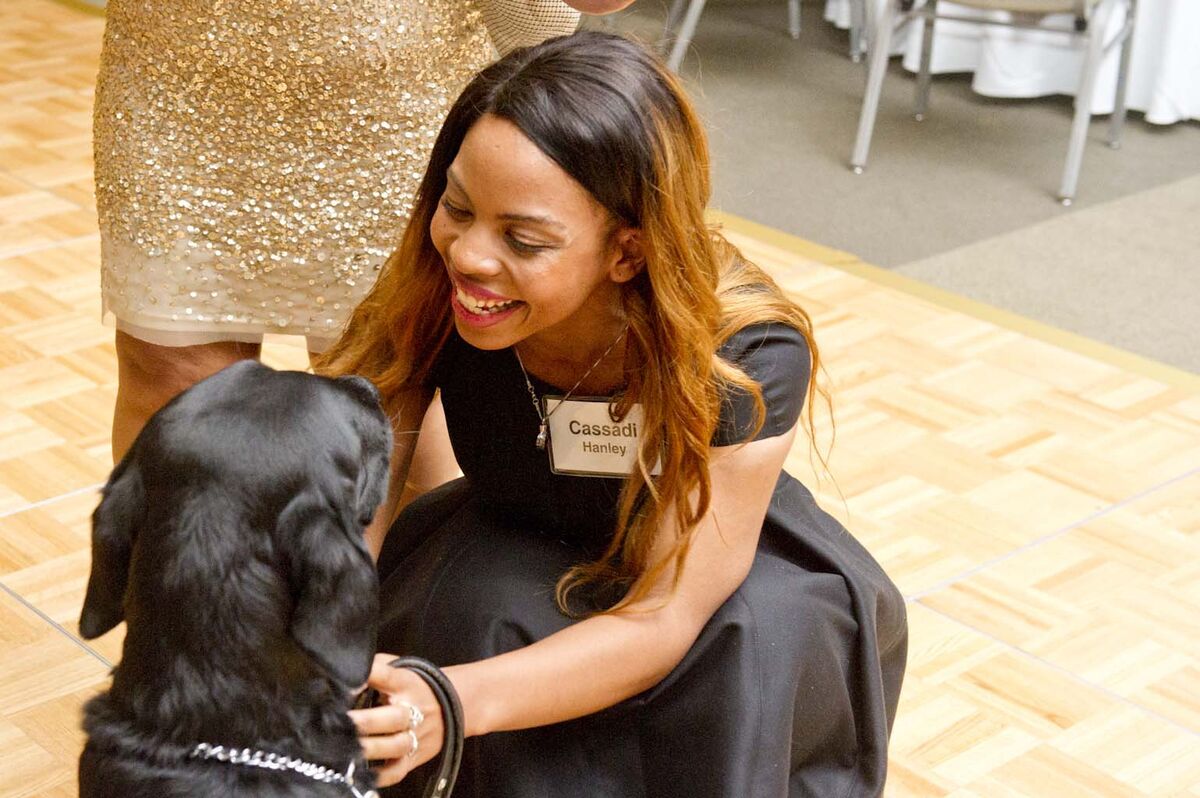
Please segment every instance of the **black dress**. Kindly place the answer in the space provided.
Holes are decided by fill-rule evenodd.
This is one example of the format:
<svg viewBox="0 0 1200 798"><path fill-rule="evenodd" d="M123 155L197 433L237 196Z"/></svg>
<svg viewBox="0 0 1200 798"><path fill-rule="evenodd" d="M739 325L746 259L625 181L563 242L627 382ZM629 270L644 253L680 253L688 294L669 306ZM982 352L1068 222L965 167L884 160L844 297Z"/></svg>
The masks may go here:
<svg viewBox="0 0 1200 798"><path fill-rule="evenodd" d="M784 472L776 485L750 575L712 618L681 663L657 687L603 712L555 726L469 738L455 798L561 798L744 798L766 796L845 798L880 795L884 786L888 741L904 670L907 634L903 599L871 555L840 525L817 506L808 490ZM553 474L545 452L534 447L539 422L512 350L481 351L452 333L432 372L443 401L454 451L466 476L423 497L403 512L389 533L379 563L382 594L380 650L425 657L444 666L482 659L528 645L573 623L555 606L555 582L571 565L598 554L614 527L621 480ZM778 324L750 327L736 334L721 350L762 386L768 417L758 439L780 434L796 423L810 372L807 348L798 332ZM748 396L727 396L714 446L744 441L754 410ZM383 795L421 796L426 767ZM538 393L564 393L560 388L533 380Z"/></svg>

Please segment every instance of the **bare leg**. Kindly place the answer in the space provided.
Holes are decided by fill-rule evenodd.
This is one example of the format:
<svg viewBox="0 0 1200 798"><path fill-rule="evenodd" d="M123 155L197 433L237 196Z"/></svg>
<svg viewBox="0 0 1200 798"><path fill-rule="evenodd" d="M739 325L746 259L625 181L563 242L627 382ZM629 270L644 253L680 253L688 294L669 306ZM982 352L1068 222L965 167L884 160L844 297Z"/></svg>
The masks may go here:
<svg viewBox="0 0 1200 798"><path fill-rule="evenodd" d="M113 423L112 448L114 463L121 459L151 415L179 393L204 378L239 360L258 358L261 347L257 344L226 342L184 347L166 347L145 342L118 330L116 334L116 347L118 359L118 391Z"/></svg>

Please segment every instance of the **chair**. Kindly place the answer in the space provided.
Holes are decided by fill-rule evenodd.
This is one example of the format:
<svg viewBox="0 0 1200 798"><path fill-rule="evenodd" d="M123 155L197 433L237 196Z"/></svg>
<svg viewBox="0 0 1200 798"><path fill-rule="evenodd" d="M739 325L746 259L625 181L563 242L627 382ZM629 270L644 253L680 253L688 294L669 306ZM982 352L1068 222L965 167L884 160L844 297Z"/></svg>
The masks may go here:
<svg viewBox="0 0 1200 798"><path fill-rule="evenodd" d="M859 175L865 168L893 32L901 25L914 18L923 18L922 51L916 86L915 117L923 121L928 105L934 21L940 19L1055 31L1084 41L1085 55L1078 90L1075 97L1075 110L1066 160L1059 191L1059 201L1069 206L1074 199L1091 115L1090 104L1098 71L1104 57L1115 45L1121 47L1115 107L1111 120L1108 139L1109 146L1117 150L1126 113L1125 96L1137 0L952 0L955 4L984 10L1005 11L1013 14L1012 20L996 20L937 13L938 0L927 0L918 8L913 0L878 0L880 8L868 46L868 79L850 166ZM1122 5L1126 8L1125 24L1110 43L1103 40L1113 13ZM1074 14L1074 27L1049 27L1037 24L1046 14Z"/></svg>
<svg viewBox="0 0 1200 798"><path fill-rule="evenodd" d="M867 8L868 0L847 0L850 13L849 44L849 53L851 60L855 63L860 63L867 51L867 31L869 27L869 22L867 18Z"/></svg>
<svg viewBox="0 0 1200 798"><path fill-rule="evenodd" d="M659 43L660 49L664 51L670 46L667 64L672 71L677 71L694 35L700 17L707 0L673 0L666 19L663 36ZM800 34L800 0L788 0L789 35L794 39L798 39Z"/></svg>

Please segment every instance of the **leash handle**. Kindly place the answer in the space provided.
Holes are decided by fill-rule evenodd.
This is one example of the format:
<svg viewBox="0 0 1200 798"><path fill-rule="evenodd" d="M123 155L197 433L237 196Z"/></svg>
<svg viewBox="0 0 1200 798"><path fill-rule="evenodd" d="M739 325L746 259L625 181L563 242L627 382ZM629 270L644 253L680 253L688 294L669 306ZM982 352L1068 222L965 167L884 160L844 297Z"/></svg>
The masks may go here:
<svg viewBox="0 0 1200 798"><path fill-rule="evenodd" d="M425 798L447 798L453 790L462 761L465 741L465 724L462 706L454 686L441 670L430 661L416 657L406 656L393 659L388 665L395 668L404 668L414 672L424 680L434 694L442 713L444 732L443 744L438 767L425 792ZM373 706L378 702L378 693L373 689L364 692L358 703L359 708Z"/></svg>
<svg viewBox="0 0 1200 798"><path fill-rule="evenodd" d="M425 680L434 694L442 711L444 735L440 764L426 791L426 798L445 798L451 794L461 765L465 741L465 721L461 702L453 685L441 670L428 660L411 656L398 658L388 663L392 667L409 669Z"/></svg>

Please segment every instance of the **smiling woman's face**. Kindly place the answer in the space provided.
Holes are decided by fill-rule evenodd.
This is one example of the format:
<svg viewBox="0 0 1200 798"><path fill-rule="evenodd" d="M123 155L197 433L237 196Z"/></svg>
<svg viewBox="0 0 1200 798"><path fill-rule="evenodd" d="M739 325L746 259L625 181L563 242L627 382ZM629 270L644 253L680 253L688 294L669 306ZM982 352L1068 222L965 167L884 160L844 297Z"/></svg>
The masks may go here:
<svg viewBox="0 0 1200 798"><path fill-rule="evenodd" d="M509 121L485 114L469 131L447 174L447 186L430 225L431 240L442 257L454 289L451 300L457 331L466 341L480 349L498 350L525 340L560 349L568 341L587 351L602 341L607 343L621 326L619 284L633 276L614 241L620 237L610 215L591 195Z"/></svg>

